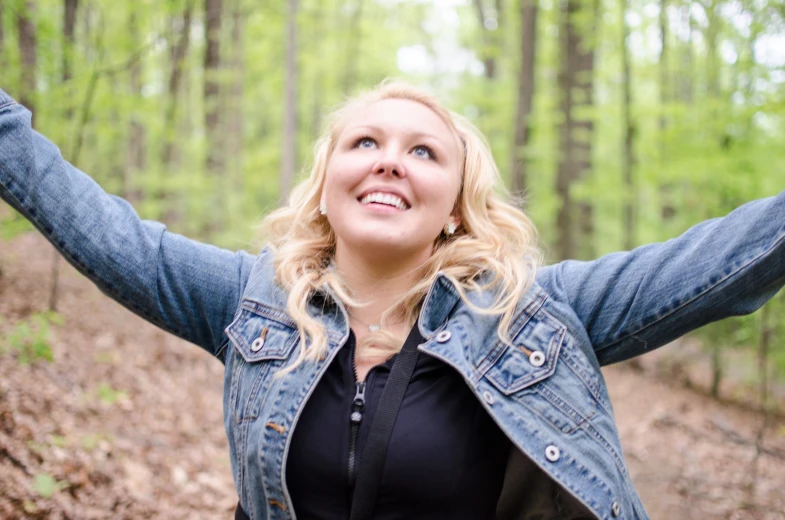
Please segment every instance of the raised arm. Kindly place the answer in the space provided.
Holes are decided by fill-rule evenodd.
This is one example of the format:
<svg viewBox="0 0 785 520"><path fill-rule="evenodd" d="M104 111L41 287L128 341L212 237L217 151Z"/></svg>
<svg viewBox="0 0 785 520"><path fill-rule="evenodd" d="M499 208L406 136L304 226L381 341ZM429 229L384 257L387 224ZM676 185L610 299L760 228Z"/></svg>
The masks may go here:
<svg viewBox="0 0 785 520"><path fill-rule="evenodd" d="M785 191L777 196L748 203L722 218L707 221L693 227L678 238L662 243L647 245L628 252L610 254L592 262L566 261L543 269L538 279L554 297L566 316L577 317L587 332L601 364L617 362L656 348L708 323L731 316L751 313L759 308L785 284Z"/></svg>
<svg viewBox="0 0 785 520"><path fill-rule="evenodd" d="M232 252L196 242L170 232L160 223L140 220L131 205L122 199L105 193L91 178L65 161L57 147L30 127L30 113L0 89L0 196L35 225L72 265L96 284L103 292L150 322L215 354L226 339L223 329L230 323L253 263L253 257L245 252Z"/></svg>

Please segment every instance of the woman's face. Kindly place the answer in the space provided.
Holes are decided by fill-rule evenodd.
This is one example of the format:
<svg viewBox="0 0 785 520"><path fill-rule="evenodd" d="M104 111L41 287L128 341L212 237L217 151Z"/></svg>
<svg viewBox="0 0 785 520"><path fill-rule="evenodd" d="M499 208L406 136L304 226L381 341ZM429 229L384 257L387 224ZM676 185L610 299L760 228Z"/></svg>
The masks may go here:
<svg viewBox="0 0 785 520"><path fill-rule="evenodd" d="M322 199L327 209L327 217L337 237L337 254L361 254L367 259L380 262L423 261L431 254L434 241L448 222L459 224L458 216L453 214L461 181L458 143L443 119L427 107L417 102L399 99L389 99L375 102L359 110L349 118L339 136L333 153L328 163Z"/></svg>

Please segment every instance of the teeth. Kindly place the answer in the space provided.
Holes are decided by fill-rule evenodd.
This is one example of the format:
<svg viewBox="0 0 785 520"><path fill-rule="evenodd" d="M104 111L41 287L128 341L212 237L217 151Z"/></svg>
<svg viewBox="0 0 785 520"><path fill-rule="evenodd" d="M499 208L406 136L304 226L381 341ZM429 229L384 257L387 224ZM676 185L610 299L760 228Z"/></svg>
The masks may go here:
<svg viewBox="0 0 785 520"><path fill-rule="evenodd" d="M400 210L405 210L409 208L404 201L399 197L395 195L387 193L374 192L369 194L368 194L361 199L361 204L365 205L371 203L379 203L395 207Z"/></svg>

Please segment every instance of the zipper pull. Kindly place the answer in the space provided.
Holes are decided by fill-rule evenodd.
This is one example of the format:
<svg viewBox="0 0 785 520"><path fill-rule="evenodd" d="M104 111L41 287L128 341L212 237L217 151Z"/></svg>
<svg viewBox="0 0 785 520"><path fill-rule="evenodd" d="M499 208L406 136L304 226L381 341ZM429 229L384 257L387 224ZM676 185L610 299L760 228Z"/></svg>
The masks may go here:
<svg viewBox="0 0 785 520"><path fill-rule="evenodd" d="M365 381L358 381L355 383L356 387L356 392L354 398L351 417L351 422L357 424L362 420L362 411L364 410L365 400Z"/></svg>

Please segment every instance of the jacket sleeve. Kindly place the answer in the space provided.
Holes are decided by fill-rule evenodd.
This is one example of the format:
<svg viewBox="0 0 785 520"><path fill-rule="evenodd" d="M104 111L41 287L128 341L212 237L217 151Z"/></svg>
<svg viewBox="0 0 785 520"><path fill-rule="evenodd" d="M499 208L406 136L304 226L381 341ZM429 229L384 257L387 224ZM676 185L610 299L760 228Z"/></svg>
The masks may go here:
<svg viewBox="0 0 785 520"><path fill-rule="evenodd" d="M541 277L558 302L568 305L583 325L601 364L618 362L657 348L701 326L727 317L752 313L760 307L785 284L785 191L777 196L748 203L724 217L703 222L693 227L679 237L666 242L642 246L631 251L611 254L590 262L566 261L544 268Z"/></svg>
<svg viewBox="0 0 785 520"><path fill-rule="evenodd" d="M148 321L215 354L226 340L224 329L233 318L254 258L245 252L236 253L199 243L169 232L161 223L140 220L131 205L122 199L105 193L91 178L64 160L57 147L31 128L31 114L0 89L0 196L25 217L49 240L74 267L90 279L106 294Z"/></svg>

